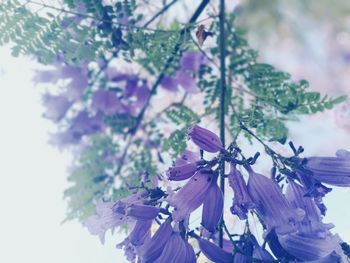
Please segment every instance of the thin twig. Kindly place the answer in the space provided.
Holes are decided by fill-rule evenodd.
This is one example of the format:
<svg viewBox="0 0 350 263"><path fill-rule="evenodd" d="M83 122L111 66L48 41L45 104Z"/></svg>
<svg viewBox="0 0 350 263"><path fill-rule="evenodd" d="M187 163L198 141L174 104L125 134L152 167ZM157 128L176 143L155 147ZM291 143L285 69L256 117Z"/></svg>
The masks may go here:
<svg viewBox="0 0 350 263"><path fill-rule="evenodd" d="M177 55L178 52L180 52L180 58L181 56L181 45L186 33L189 31L187 26L180 31L180 35L179 40L176 44L172 53L172 56L169 57L164 66L163 69L153 85L151 89L150 93L144 106L137 117L136 123L133 128L129 130L130 135L128 136L131 144L132 139L136 133L140 126L143 119L145 113L150 104L152 96L155 95L158 87L165 76L165 72L170 68ZM204 10L210 0L202 0L202 1L190 19L188 24L193 24ZM119 163L118 172L120 172L124 162L129 146L123 152L124 159L122 157Z"/></svg>
<svg viewBox="0 0 350 263"><path fill-rule="evenodd" d="M164 6L161 10L154 15L149 21L144 24L144 27L148 27L155 19L166 12L171 6L175 4L178 0L173 0L173 1Z"/></svg>

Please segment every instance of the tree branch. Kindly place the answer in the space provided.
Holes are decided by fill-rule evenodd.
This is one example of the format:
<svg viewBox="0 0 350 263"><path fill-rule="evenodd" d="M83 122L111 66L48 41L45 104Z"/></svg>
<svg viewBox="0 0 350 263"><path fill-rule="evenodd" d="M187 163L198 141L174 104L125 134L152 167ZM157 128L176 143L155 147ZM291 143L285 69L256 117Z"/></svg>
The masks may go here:
<svg viewBox="0 0 350 263"><path fill-rule="evenodd" d="M226 99L226 64L225 66L226 49L225 40L226 42L225 29L225 0L220 0L219 24L220 30L219 40L220 60L220 138L224 148L225 146L225 111L226 107L225 103ZM225 162L222 158L220 161L220 188L224 196L225 180ZM220 220L219 231L219 246L223 248L223 242L224 214Z"/></svg>

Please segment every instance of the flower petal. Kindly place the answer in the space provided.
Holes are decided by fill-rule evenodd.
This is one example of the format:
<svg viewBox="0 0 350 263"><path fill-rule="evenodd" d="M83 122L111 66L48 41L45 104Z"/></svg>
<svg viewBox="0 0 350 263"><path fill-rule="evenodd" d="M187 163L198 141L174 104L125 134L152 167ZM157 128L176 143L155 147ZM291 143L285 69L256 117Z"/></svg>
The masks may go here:
<svg viewBox="0 0 350 263"><path fill-rule="evenodd" d="M222 143L218 136L214 133L208 130L197 125L193 125L189 130L188 134L192 141L199 147L203 150L209 152L214 153L220 151L223 147L222 148Z"/></svg>
<svg viewBox="0 0 350 263"><path fill-rule="evenodd" d="M269 231L275 228L277 234L284 234L296 231L296 221L298 220L298 216L295 213L295 209L293 209L288 201L282 193L281 190L277 184L269 178L264 176L260 174L255 173L250 167L246 167L249 173L248 188L249 193L256 206L256 209L259 215L266 225Z"/></svg>
<svg viewBox="0 0 350 263"><path fill-rule="evenodd" d="M232 254L225 251L221 248L214 244L209 241L199 238L197 238L198 243L201 250L206 257L210 260L215 262L216 263L232 263L233 259L233 258Z"/></svg>
<svg viewBox="0 0 350 263"><path fill-rule="evenodd" d="M223 205L224 205L222 192L217 183L213 181L213 182L209 188L203 203L202 220L202 226L212 233L216 232L217 228L217 226L221 218L223 211Z"/></svg>
<svg viewBox="0 0 350 263"><path fill-rule="evenodd" d="M254 204L248 192L247 186L243 177L241 173L237 169L234 165L231 165L231 170L229 174L228 175L228 179L230 187L232 188L234 193L233 204L231 208L231 212L236 215L242 220L247 219L247 215L248 209L253 208Z"/></svg>
<svg viewBox="0 0 350 263"><path fill-rule="evenodd" d="M169 204L175 207L175 210L172 215L173 220L178 222L185 219L190 213L196 209L203 203L214 176L212 171L205 170L201 170L196 173L180 190L168 199Z"/></svg>

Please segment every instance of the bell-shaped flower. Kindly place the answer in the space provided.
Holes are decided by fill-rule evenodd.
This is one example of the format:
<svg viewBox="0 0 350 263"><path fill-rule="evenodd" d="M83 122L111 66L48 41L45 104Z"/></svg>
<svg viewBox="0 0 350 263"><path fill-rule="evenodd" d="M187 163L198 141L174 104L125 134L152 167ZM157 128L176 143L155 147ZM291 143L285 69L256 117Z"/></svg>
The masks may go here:
<svg viewBox="0 0 350 263"><path fill-rule="evenodd" d="M217 184L214 180L209 188L203 203L202 217L202 221L201 223L203 227L212 233L216 232L218 224L222 216L224 203L223 196L223 194L221 190Z"/></svg>
<svg viewBox="0 0 350 263"><path fill-rule="evenodd" d="M219 137L214 133L210 131L195 124L189 130L188 135L193 142L200 148L205 151L213 153L215 153L223 149L223 146L221 141Z"/></svg>
<svg viewBox="0 0 350 263"><path fill-rule="evenodd" d="M193 162L195 163L189 163L181 165L176 165L172 167L171 166L167 172L168 178L168 179L174 181L180 181L185 180L193 176L197 169L197 163Z"/></svg>
<svg viewBox="0 0 350 263"><path fill-rule="evenodd" d="M121 225L130 221L141 220L150 220L155 218L158 214L159 208L152 206L142 204L143 200L142 193L138 193L131 196L115 202L108 202L98 201L96 205L96 214L88 218L83 224L87 227L91 234L99 236L102 243L104 242L104 237L107 230L117 227Z"/></svg>
<svg viewBox="0 0 350 263"><path fill-rule="evenodd" d="M153 220L138 220L135 225L133 229L127 238L121 243L117 245L117 248L121 248L120 249L124 248L126 258L131 262L135 262L135 260L137 256L139 247L141 246L150 239L150 232Z"/></svg>
<svg viewBox="0 0 350 263"><path fill-rule="evenodd" d="M245 167L249 173L248 187L248 191L255 205L255 208L258 214L265 224L268 232L275 228L277 234L284 234L296 231L296 222L301 219L297 214L288 201L283 194L279 186L273 181L269 178L257 173L252 170L250 166Z"/></svg>
<svg viewBox="0 0 350 263"><path fill-rule="evenodd" d="M146 243L145 244L140 250L140 254L141 262L144 263L151 263L155 261L161 255L166 243L169 239L173 232L173 229L171 225L171 222L172 221L168 220L163 223L152 237L150 241Z"/></svg>
<svg viewBox="0 0 350 263"><path fill-rule="evenodd" d="M154 262L155 263L177 263L181 262L186 263L195 263L196 261L195 253L194 252L192 247L192 249L187 245L187 241L183 240L179 234L180 233L174 232L173 232L167 241L161 254Z"/></svg>
<svg viewBox="0 0 350 263"><path fill-rule="evenodd" d="M249 194L247 186L245 181L241 173L237 169L234 165L231 165L231 170L229 174L228 175L228 179L230 187L233 189L234 194L233 203L231 208L231 212L236 215L242 220L247 219L247 215L248 209L254 208L254 204Z"/></svg>
<svg viewBox="0 0 350 263"><path fill-rule="evenodd" d="M339 255L343 254L340 247L341 239L337 235L333 235L329 232L325 237L320 237L316 235L312 236L304 236L300 234L296 233L292 233L287 235L278 235L278 239L282 247L290 254L294 256L298 259L302 261L310 261L319 260L326 257L334 251Z"/></svg>
<svg viewBox="0 0 350 263"><path fill-rule="evenodd" d="M105 114L108 115L119 113L125 113L125 109L124 109L122 104L114 91L104 90L99 90L95 91L92 96L92 108Z"/></svg>
<svg viewBox="0 0 350 263"><path fill-rule="evenodd" d="M185 219L189 214L200 206L204 201L213 180L216 180L217 177L212 170L200 170L177 192L171 195L167 200L169 204L175 208L172 214L173 220L178 222Z"/></svg>
<svg viewBox="0 0 350 263"><path fill-rule="evenodd" d="M216 263L232 263L233 261L233 257L232 253L227 252L223 249L209 241L201 238L197 236L197 240L200 248L203 254L210 260Z"/></svg>
<svg viewBox="0 0 350 263"><path fill-rule="evenodd" d="M43 103L46 108L46 110L44 114L44 118L45 117L52 120L52 121L57 122L61 120L66 114L69 108L71 107L72 103L65 95L52 95L48 93L43 96Z"/></svg>
<svg viewBox="0 0 350 263"><path fill-rule="evenodd" d="M286 193L286 197L293 207L302 211L304 215L301 221L297 222L298 228L299 233L303 233L304 235L313 234L317 232L322 232L332 227L332 226L323 224L320 211L312 197L306 195L306 190L300 185L292 181L288 183Z"/></svg>
<svg viewBox="0 0 350 263"><path fill-rule="evenodd" d="M189 151L187 150L181 157L177 158L174 165L167 170L167 175L169 180L178 181L184 180L190 178L196 172L197 168L197 161L199 161L199 154L194 152Z"/></svg>
<svg viewBox="0 0 350 263"><path fill-rule="evenodd" d="M339 150L336 155L336 157L308 157L305 166L306 169L312 172L312 176L321 182L327 184L338 186L346 187L350 186L350 152L343 150Z"/></svg>

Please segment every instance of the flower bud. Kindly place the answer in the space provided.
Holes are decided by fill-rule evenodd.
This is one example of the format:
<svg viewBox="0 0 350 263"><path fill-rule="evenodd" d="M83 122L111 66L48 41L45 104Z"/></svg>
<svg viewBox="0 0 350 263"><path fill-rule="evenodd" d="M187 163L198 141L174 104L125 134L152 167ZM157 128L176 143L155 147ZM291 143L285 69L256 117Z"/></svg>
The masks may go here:
<svg viewBox="0 0 350 263"><path fill-rule="evenodd" d="M199 147L203 150L208 152L215 153L219 151L223 148L222 143L218 136L214 133L208 130L197 125L193 125L189 130L188 134L192 141Z"/></svg>

